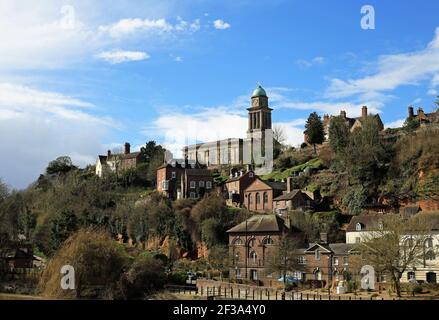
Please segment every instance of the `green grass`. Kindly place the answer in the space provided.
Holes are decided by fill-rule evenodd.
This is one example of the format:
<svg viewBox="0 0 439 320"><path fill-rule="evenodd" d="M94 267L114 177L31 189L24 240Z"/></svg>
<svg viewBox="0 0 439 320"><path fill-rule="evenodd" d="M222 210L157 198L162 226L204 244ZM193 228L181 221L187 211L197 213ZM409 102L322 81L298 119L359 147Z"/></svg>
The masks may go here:
<svg viewBox="0 0 439 320"><path fill-rule="evenodd" d="M322 162L319 158L315 158L303 164L295 166L291 168L281 171L283 170L276 170L269 174L261 177L264 180L281 180L293 175L306 169L306 168L315 169L320 169L322 166Z"/></svg>

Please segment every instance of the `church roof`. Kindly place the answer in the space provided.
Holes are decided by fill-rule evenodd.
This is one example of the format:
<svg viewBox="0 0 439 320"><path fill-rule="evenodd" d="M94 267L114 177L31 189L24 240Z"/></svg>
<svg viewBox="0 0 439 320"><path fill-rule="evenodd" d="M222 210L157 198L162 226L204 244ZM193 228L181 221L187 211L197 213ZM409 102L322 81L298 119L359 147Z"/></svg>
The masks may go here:
<svg viewBox="0 0 439 320"><path fill-rule="evenodd" d="M284 220L280 217L274 214L268 215L255 215L251 217L246 221L243 222L232 228L227 231L227 233L231 233L252 232L280 232L288 228L285 225Z"/></svg>
<svg viewBox="0 0 439 320"><path fill-rule="evenodd" d="M253 91L252 98L263 96L263 97L267 97L266 91L263 89L261 85L257 85L259 86Z"/></svg>

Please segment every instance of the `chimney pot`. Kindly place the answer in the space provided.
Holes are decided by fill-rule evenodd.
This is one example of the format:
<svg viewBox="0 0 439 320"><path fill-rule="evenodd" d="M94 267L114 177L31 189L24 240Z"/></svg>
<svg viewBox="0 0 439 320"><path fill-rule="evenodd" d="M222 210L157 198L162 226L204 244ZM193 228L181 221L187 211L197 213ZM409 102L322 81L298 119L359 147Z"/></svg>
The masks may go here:
<svg viewBox="0 0 439 320"><path fill-rule="evenodd" d="M346 119L347 115L346 116L346 111L341 111L340 114L341 118Z"/></svg>

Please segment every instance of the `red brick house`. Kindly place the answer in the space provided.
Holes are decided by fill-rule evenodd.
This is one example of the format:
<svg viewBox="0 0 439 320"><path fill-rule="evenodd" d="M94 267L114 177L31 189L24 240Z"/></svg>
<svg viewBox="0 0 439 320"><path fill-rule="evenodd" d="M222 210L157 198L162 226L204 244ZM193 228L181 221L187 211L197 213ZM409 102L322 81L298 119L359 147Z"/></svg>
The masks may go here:
<svg viewBox="0 0 439 320"><path fill-rule="evenodd" d="M256 180L257 177L253 171L249 171L245 173L241 171L231 175L231 176L224 184L224 192L226 196L226 202L228 206L239 207L243 206L244 202L244 192L252 182Z"/></svg>
<svg viewBox="0 0 439 320"><path fill-rule="evenodd" d="M277 283L278 275L267 273L265 269L266 258L271 250L276 250L280 238L286 233L291 233L283 218L273 214L268 215L255 215L227 231L229 238L229 251L232 261L232 265L230 271L230 277L233 279L244 279L256 281L260 281L265 285L273 286Z"/></svg>
<svg viewBox="0 0 439 320"><path fill-rule="evenodd" d="M322 242L318 243L312 243L304 252L304 259L303 259L306 271L302 274L302 281L321 281L320 285L323 287L328 286L333 286L337 281L345 279L346 274L349 270L349 257L353 252L354 245L342 243L329 244Z"/></svg>
<svg viewBox="0 0 439 320"><path fill-rule="evenodd" d="M287 190L287 186L286 183L280 182L274 182L264 181L257 177L249 186L244 192L244 205L248 210L258 212L273 212L273 199L283 194L283 192Z"/></svg>
<svg viewBox="0 0 439 320"><path fill-rule="evenodd" d="M174 200L187 198L194 199L198 199L204 196L204 194L209 193L213 190L213 178L210 170L199 168L201 167L191 164L180 164L174 161L172 164L165 164L157 169L157 189L160 193L169 198Z"/></svg>
<svg viewBox="0 0 439 320"><path fill-rule="evenodd" d="M289 211L296 210L306 211L314 208L314 201L307 193L303 192L299 189L291 189L291 178L287 178L287 190L281 195L273 199L273 211L278 214L283 214Z"/></svg>

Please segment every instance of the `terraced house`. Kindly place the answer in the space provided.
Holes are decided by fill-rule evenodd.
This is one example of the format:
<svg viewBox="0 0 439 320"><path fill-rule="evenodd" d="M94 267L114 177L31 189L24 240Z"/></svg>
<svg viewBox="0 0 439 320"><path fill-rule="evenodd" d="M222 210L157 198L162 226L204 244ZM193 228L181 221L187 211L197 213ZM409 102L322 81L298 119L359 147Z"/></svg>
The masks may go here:
<svg viewBox="0 0 439 320"><path fill-rule="evenodd" d="M419 282L430 283L437 283L437 277L439 273L439 261L437 249L439 246L439 215L437 214L418 213L418 215L424 215L428 220L431 230L428 235L426 235L424 245L423 243L424 256L421 263L410 266L410 268L404 272L401 281L406 283L410 280L415 280ZM374 236L377 231L383 231L384 226L383 221L383 215L354 216L347 228L346 235L346 244L358 244ZM401 237L401 248L412 245L411 243L413 240L409 234Z"/></svg>

